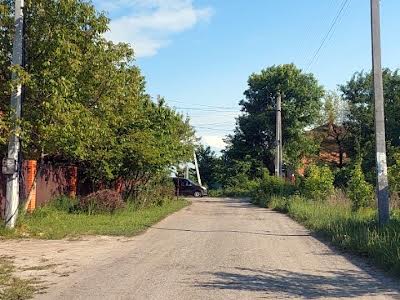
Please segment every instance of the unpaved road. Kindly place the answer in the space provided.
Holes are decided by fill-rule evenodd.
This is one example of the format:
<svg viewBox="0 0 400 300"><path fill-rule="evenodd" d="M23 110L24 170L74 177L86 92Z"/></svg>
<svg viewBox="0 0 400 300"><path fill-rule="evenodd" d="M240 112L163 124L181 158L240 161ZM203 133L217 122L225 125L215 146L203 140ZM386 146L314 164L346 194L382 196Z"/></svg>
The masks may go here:
<svg viewBox="0 0 400 300"><path fill-rule="evenodd" d="M1 241L0 254L10 254L12 248L18 266L33 264L49 265L42 270L24 270L23 275L38 275L51 284L46 294L38 295L36 299L191 299L285 299L289 298L320 299L400 299L399 282L385 276L357 259L350 260L309 235L308 231L284 215L253 206L243 200L205 198L200 200L194 200L192 205L160 222L141 235L130 239L100 237L83 239L79 241Z"/></svg>

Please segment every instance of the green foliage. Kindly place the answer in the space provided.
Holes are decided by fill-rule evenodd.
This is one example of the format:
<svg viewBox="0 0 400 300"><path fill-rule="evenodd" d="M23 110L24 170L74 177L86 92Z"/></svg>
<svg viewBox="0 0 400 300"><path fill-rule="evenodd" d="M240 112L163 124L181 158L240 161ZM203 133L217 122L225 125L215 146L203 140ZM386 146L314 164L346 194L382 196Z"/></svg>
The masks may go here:
<svg viewBox="0 0 400 300"><path fill-rule="evenodd" d="M263 206L268 206L268 203L276 196L286 197L294 194L296 189L295 186L284 179L280 177L272 176L269 173L269 171L265 171L262 180L260 180L259 184L254 193L253 200L254 202Z"/></svg>
<svg viewBox="0 0 400 300"><path fill-rule="evenodd" d="M229 197L252 197L259 184L258 180L251 180L246 177L242 176L240 181L238 181L238 185L232 185L228 186L223 189L223 195Z"/></svg>
<svg viewBox="0 0 400 300"><path fill-rule="evenodd" d="M354 166L352 171L350 180L348 185L347 192L348 197L352 200L352 210L356 211L362 208L368 207L373 201L374 195L373 190L373 186L366 182L361 166L361 162L357 162Z"/></svg>
<svg viewBox="0 0 400 300"><path fill-rule="evenodd" d="M11 59L13 28L13 0L0 0L0 121L1 143L0 150L4 155L6 138L9 133L6 116L9 112L10 92L17 81L25 85L24 113L21 125L24 157L36 159L44 157L48 160L79 166L83 176L91 183L109 186L119 180L131 181L141 186L172 165L185 161L192 155L194 138L194 132L188 121L183 116L167 106L161 97L155 104L150 98L145 89L145 80L138 67L134 65L134 51L126 44L115 44L104 39L104 33L108 30L109 20L103 13L98 13L90 2L83 0L60 1L52 0L29 0L25 2L26 30L26 66L24 70L12 67L19 74L16 82L11 82Z"/></svg>
<svg viewBox="0 0 400 300"><path fill-rule="evenodd" d="M389 168L388 173L390 189L392 193L399 193L400 191L400 153L398 149L397 152L393 154L394 163Z"/></svg>
<svg viewBox="0 0 400 300"><path fill-rule="evenodd" d="M211 188L215 188L220 184L222 163L221 159L216 156L215 152L211 150L210 146L205 147L201 144L196 150L200 174L203 184Z"/></svg>
<svg viewBox="0 0 400 300"><path fill-rule="evenodd" d="M144 185L138 186L134 185L130 187L134 189L132 189L127 191L126 199L128 203L138 208L144 208L156 205L161 205L165 202L175 199L175 186L171 178L164 176L160 175L158 176L154 176Z"/></svg>
<svg viewBox="0 0 400 300"><path fill-rule="evenodd" d="M316 165L310 165L306 171L305 178L302 184L302 192L304 196L310 199L321 201L326 200L328 196L332 194L334 190L333 181L334 183L334 177L332 171L326 166L321 167Z"/></svg>
<svg viewBox="0 0 400 300"><path fill-rule="evenodd" d="M66 196L63 195L58 197L54 199L46 205L49 207L56 210L66 212L68 213L76 211L79 199L73 198Z"/></svg>
<svg viewBox="0 0 400 300"><path fill-rule="evenodd" d="M314 141L303 142L305 129L317 121L319 114L321 102L324 92L313 75L304 73L292 64L269 67L256 74L250 76L248 82L248 89L244 92L246 99L240 102L243 114L238 117L235 133L227 138L228 146L225 154L231 159L235 160L242 159L247 155L256 160L263 162L263 166L268 167L272 173L274 162L276 112L276 103L275 98L278 91L283 93L282 109L283 127L283 139L286 159L291 166L295 167L299 162L304 154L315 149L309 145Z"/></svg>
<svg viewBox="0 0 400 300"><path fill-rule="evenodd" d="M352 171L350 167L342 167L344 168L337 169L334 173L334 186L343 189L347 189L351 176Z"/></svg>
<svg viewBox="0 0 400 300"><path fill-rule="evenodd" d="M318 122L319 125L334 124L339 126L343 124L346 120L348 116L349 111L348 110L348 103L339 95L333 91L329 91L325 93L323 101L323 106L322 111L321 118Z"/></svg>
<svg viewBox="0 0 400 300"><path fill-rule="evenodd" d="M347 251L368 257L381 267L397 275L400 275L400 258L399 253L400 237L399 233L400 229L400 219L398 215L393 214L391 223L384 227L378 226L375 217L377 212L371 209L361 210L355 213L347 206L322 202L308 201L300 197L297 196L288 198L276 197L270 202L270 207L279 211L286 212L294 219L302 223L307 227L328 239L335 245Z"/></svg>
<svg viewBox="0 0 400 300"><path fill-rule="evenodd" d="M345 140L345 148L347 152L353 160L363 158L362 167L367 181L373 184L375 183L375 154L374 117L372 76L371 72L356 72L348 82L340 87L343 97L347 101L349 108L349 116L345 123L348 134ZM383 69L383 76L385 107L386 132L388 151L388 161L390 165L393 161L393 155L400 144L400 128L398 121L400 118L400 94L398 91L400 88L400 74L398 70Z"/></svg>

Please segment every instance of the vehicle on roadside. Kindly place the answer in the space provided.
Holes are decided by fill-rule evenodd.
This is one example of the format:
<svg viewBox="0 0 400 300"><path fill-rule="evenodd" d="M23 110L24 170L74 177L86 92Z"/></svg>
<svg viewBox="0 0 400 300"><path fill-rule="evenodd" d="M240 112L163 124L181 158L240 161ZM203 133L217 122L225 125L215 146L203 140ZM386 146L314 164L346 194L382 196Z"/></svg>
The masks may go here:
<svg viewBox="0 0 400 300"><path fill-rule="evenodd" d="M208 194L207 188L198 184L197 184L192 181L188 179L175 177L173 179L175 186L175 191L176 195L191 196L193 196L197 198L207 196Z"/></svg>

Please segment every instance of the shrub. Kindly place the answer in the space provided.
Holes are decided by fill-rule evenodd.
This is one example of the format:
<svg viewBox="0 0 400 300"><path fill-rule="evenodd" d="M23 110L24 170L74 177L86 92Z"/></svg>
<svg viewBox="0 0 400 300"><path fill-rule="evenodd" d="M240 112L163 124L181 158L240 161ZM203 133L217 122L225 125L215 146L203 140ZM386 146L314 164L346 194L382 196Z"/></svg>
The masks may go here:
<svg viewBox="0 0 400 300"><path fill-rule="evenodd" d="M52 200L52 201L48 203L48 206L55 209L59 211L69 212L73 212L76 208L77 200L73 198L69 197L65 195L62 195L58 197Z"/></svg>
<svg viewBox="0 0 400 300"><path fill-rule="evenodd" d="M327 197L333 193L334 189L334 184L333 186L334 178L333 173L328 167L324 166L321 167L316 165L312 165L307 168L305 178L302 184L302 192L305 197L315 200L326 200Z"/></svg>
<svg viewBox="0 0 400 300"><path fill-rule="evenodd" d="M258 180L251 180L249 179L244 182L241 182L237 185L230 185L226 187L223 191L223 195L229 197L252 197L254 193L257 189L259 185L259 184Z"/></svg>
<svg viewBox="0 0 400 300"><path fill-rule="evenodd" d="M338 188L345 189L347 188L351 177L351 169L347 167L344 167L337 170L334 175L334 186Z"/></svg>
<svg viewBox="0 0 400 300"><path fill-rule="evenodd" d="M124 203L120 194L115 191L111 190L103 190L90 194L80 200L79 204L79 208L83 211L88 213L89 215L99 213L111 213L116 210L124 207Z"/></svg>
<svg viewBox="0 0 400 300"><path fill-rule="evenodd" d="M295 186L288 182L284 179L280 177L272 176L266 171L263 176L263 177L258 186L254 194L254 202L267 206L270 200L275 196L289 196L295 193Z"/></svg>
<svg viewBox="0 0 400 300"><path fill-rule="evenodd" d="M374 195L373 194L373 189L372 185L366 182L364 174L362 170L361 163L359 162L354 165L354 169L352 171L350 180L348 186L347 193L352 202L352 210L355 211L359 210L361 208L369 206L372 203Z"/></svg>
<svg viewBox="0 0 400 300"><path fill-rule="evenodd" d="M143 185L138 186L134 186L125 194L127 201L132 204L137 208L142 208L149 207L155 205L163 205L167 201L172 200L175 196L175 186L172 179L164 174L162 174L153 177L150 181Z"/></svg>
<svg viewBox="0 0 400 300"><path fill-rule="evenodd" d="M224 195L224 190L221 188L217 189L214 189L208 190L208 195L211 197L223 197Z"/></svg>

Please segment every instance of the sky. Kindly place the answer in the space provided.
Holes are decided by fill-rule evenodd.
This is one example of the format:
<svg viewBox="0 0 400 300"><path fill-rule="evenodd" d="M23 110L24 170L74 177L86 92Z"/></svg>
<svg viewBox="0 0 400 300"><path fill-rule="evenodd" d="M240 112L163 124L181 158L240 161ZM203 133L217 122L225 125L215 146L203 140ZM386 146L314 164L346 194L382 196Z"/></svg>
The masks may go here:
<svg viewBox="0 0 400 300"><path fill-rule="evenodd" d="M99 10L106 11L111 20L110 30L105 37L116 42L126 42L131 44L135 50L137 63L146 78L148 92L152 97L163 96L170 105L189 117L203 143L218 151L224 148L223 138L232 132L235 125L235 118L240 112L239 102L243 97L249 75L271 65L294 63L306 72L312 72L326 89L333 90L350 79L354 71L371 70L370 21L370 0L142 0L93 0ZM400 68L400 0L381 0L382 50L383 67ZM335 26L329 31L336 18Z"/></svg>

